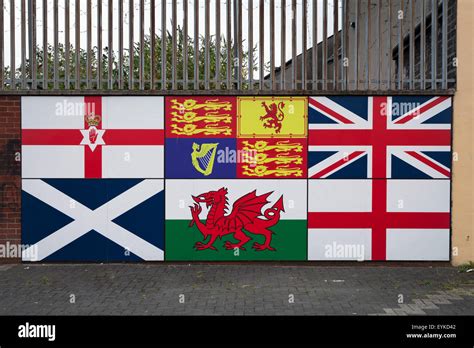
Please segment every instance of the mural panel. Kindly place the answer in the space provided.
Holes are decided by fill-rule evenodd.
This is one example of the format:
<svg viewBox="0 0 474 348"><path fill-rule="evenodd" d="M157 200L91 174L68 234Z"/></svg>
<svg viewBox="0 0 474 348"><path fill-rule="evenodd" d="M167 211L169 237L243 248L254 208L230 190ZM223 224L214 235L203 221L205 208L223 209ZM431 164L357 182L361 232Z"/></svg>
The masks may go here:
<svg viewBox="0 0 474 348"><path fill-rule="evenodd" d="M89 97L22 97L22 178L163 178L164 131L163 126L163 97L108 97L93 96Z"/></svg>
<svg viewBox="0 0 474 348"><path fill-rule="evenodd" d="M164 183L162 179L88 179L24 179L22 183L22 243L29 246L23 253L23 261L141 261L156 261L163 260L164 242Z"/></svg>
<svg viewBox="0 0 474 348"><path fill-rule="evenodd" d="M175 261L214 260L226 261L259 260L306 260L306 213L306 180L224 180L210 179L208 180L166 180L166 260Z"/></svg>
<svg viewBox="0 0 474 348"><path fill-rule="evenodd" d="M333 260L449 260L452 101L450 97L416 96L397 97L383 96L277 97L195 96L145 97L26 97L22 98L22 242L30 246L23 254L24 261L168 261Z"/></svg>
<svg viewBox="0 0 474 348"><path fill-rule="evenodd" d="M308 258L314 260L449 260L450 229L451 126L452 110L450 97L309 97L309 139L308 172L309 181Z"/></svg>
<svg viewBox="0 0 474 348"><path fill-rule="evenodd" d="M309 97L309 137L308 176L315 179L326 178L330 179L395 178L413 179L418 178L450 178L451 160L451 126L452 110L450 97L373 97L346 96L342 97Z"/></svg>

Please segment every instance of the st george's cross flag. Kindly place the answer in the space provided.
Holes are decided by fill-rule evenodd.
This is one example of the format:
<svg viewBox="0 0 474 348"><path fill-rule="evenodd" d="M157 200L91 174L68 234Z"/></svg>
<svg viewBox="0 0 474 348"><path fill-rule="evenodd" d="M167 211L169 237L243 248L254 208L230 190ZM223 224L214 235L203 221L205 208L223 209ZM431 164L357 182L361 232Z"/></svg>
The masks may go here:
<svg viewBox="0 0 474 348"><path fill-rule="evenodd" d="M429 180L383 179L343 179L339 180L324 179L309 181L308 226L308 260L419 260L444 261L449 260L450 248L450 181L434 179Z"/></svg>
<svg viewBox="0 0 474 348"><path fill-rule="evenodd" d="M91 261L100 262L123 261L159 261L164 259L164 184L163 179L33 179L22 179L22 243L25 247L22 257L23 261Z"/></svg>
<svg viewBox="0 0 474 348"><path fill-rule="evenodd" d="M163 97L109 97L92 96L88 97L22 97L22 178L163 178L164 139L163 112Z"/></svg>
<svg viewBox="0 0 474 348"><path fill-rule="evenodd" d="M451 121L452 115L451 98L443 96L437 97L379 97L346 96L342 97L309 97L309 134L308 177L316 179L383 178L408 179L449 179L451 167Z"/></svg>

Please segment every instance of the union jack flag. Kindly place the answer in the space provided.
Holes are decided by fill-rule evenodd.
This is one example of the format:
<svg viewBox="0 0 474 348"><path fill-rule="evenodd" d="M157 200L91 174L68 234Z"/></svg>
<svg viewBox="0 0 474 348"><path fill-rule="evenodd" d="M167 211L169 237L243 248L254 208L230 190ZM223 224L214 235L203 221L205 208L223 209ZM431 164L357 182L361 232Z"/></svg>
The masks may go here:
<svg viewBox="0 0 474 348"><path fill-rule="evenodd" d="M309 97L309 138L308 177L313 178L322 178L341 179L386 178L409 179L450 178L451 164L451 98L443 96L439 97L350 97Z"/></svg>

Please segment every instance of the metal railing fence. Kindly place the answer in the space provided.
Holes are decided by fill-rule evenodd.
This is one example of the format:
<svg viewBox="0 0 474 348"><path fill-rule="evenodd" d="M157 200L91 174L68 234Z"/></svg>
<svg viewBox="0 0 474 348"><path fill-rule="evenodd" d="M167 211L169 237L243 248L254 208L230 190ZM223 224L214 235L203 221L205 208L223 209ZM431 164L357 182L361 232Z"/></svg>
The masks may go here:
<svg viewBox="0 0 474 348"><path fill-rule="evenodd" d="M456 0L0 0L0 90L8 91L43 90L55 91L76 90L180 91L203 90L252 92L281 91L440 91L456 88Z"/></svg>

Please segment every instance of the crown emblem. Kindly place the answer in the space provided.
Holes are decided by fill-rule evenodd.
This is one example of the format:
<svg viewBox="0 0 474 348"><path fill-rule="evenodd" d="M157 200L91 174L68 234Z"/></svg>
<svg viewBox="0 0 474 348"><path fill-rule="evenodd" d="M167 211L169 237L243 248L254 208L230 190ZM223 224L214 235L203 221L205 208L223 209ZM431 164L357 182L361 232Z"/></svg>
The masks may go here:
<svg viewBox="0 0 474 348"><path fill-rule="evenodd" d="M101 121L101 119L100 115L95 115L93 112L88 115L85 116L85 120L90 127L94 126L98 126Z"/></svg>

